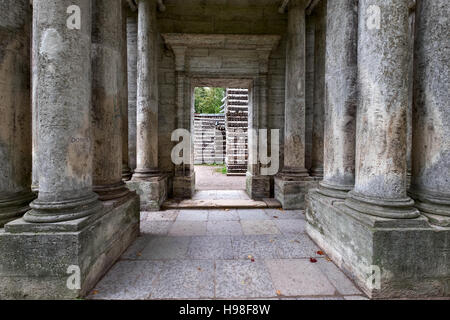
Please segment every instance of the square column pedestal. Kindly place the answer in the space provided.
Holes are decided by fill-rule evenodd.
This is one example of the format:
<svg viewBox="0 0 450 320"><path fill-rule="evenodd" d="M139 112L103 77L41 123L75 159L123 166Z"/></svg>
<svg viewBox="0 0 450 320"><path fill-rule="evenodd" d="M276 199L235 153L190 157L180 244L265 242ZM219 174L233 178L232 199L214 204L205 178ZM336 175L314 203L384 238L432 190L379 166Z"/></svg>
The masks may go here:
<svg viewBox="0 0 450 320"><path fill-rule="evenodd" d="M186 176L174 176L173 179L173 197L177 199L191 199L193 196L195 192L195 172L191 171L193 172L190 175Z"/></svg>
<svg viewBox="0 0 450 320"><path fill-rule="evenodd" d="M270 176L255 175L247 171L246 176L246 191L249 197L254 200L260 200L271 197L271 181Z"/></svg>
<svg viewBox="0 0 450 320"><path fill-rule="evenodd" d="M98 213L72 221L52 223L27 223L21 218L6 224L4 229L0 229L0 299L72 299L85 296L138 236L140 219L139 198L134 192L117 200L103 202L103 207Z"/></svg>
<svg viewBox="0 0 450 320"><path fill-rule="evenodd" d="M318 187L319 180L312 177L302 177L294 178L294 177L281 174L274 177L274 193L275 197L282 205L283 209L288 210L301 209L305 209L305 196L310 189Z"/></svg>
<svg viewBox="0 0 450 320"><path fill-rule="evenodd" d="M146 180L134 180L126 181L127 187L131 190L136 192L140 197L140 205L141 211L159 211L162 204L168 197L169 183L169 174L162 174L157 176L145 179Z"/></svg>
<svg viewBox="0 0 450 320"><path fill-rule="evenodd" d="M311 190L306 197L306 203L307 233L340 268L352 278L369 297L374 298L435 297L450 297L450 231L450 227L441 227L430 225L427 219L422 216L415 219L386 219L356 212L345 206L344 201L322 195L315 190Z"/></svg>

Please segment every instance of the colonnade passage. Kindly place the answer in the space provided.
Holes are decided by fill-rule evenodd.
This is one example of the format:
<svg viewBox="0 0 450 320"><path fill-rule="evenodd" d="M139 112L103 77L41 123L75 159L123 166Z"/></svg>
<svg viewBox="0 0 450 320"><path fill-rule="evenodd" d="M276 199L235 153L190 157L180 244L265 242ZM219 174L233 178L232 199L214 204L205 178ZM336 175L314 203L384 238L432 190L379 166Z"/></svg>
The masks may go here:
<svg viewBox="0 0 450 320"><path fill-rule="evenodd" d="M0 266L0 298L78 298L86 295L140 234L140 211L159 211L167 199L191 199L195 191L193 127L193 89L202 85L248 89L248 132L249 155L245 189L251 200L276 199L284 209L304 210L307 234L370 298L425 297L448 297L450 293L450 192L449 26L450 6L447 0L269 0L238 3L234 1L90 0L3 0L0 4Z"/></svg>

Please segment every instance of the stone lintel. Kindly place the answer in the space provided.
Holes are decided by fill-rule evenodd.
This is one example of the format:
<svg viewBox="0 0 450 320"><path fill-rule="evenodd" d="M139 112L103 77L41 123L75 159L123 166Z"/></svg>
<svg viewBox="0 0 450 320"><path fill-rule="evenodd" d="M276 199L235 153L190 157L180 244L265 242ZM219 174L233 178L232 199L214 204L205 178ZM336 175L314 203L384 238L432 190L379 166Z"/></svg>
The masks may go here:
<svg viewBox="0 0 450 320"><path fill-rule="evenodd" d="M0 251L2 255L0 262L0 299L73 299L85 296L135 239L139 234L140 211L139 206L139 198L136 194L132 194L125 200L113 201L104 203L104 210L93 217L88 217L69 222L72 226L66 230L63 222L55 223L52 229L49 224L33 224L24 223L21 219L10 224L0 234ZM76 281L70 282L78 273L80 277L80 287L76 287ZM78 227L73 226L78 223Z"/></svg>
<svg viewBox="0 0 450 320"><path fill-rule="evenodd" d="M162 204L168 197L168 174L164 173L163 174L142 180L134 180L126 181L127 187L131 190L135 191L140 197L140 205L142 211L159 211Z"/></svg>
<svg viewBox="0 0 450 320"><path fill-rule="evenodd" d="M448 284L450 276L450 261L449 256L441 253L450 251L450 228L436 227L430 225L425 217L421 216L415 219L387 219L360 213L345 206L344 201L322 195L315 190L311 190L306 197L306 205L307 233L340 268L359 285L362 290L371 298L426 297L437 297L450 296L450 288ZM370 286L370 277L380 270L380 286Z"/></svg>

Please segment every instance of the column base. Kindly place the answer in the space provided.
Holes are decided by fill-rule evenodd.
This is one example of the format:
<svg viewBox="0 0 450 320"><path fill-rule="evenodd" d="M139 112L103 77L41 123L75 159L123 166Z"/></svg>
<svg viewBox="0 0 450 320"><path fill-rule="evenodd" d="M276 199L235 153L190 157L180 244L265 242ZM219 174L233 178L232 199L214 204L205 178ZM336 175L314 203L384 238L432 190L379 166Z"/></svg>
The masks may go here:
<svg viewBox="0 0 450 320"><path fill-rule="evenodd" d="M305 209L305 196L309 189L317 187L319 181L316 181L312 178L306 175L297 176L289 174L284 174L282 173L274 177L274 191L275 199L279 201L282 205L283 209L287 210L296 209Z"/></svg>
<svg viewBox="0 0 450 320"><path fill-rule="evenodd" d="M413 219L388 219L360 213L347 207L344 202L323 195L312 189L306 197L306 205L307 233L342 270L359 285L362 290L371 298L391 298L450 297L450 280L450 256L441 253L450 251L450 229L431 226L423 216Z"/></svg>
<svg viewBox="0 0 450 320"><path fill-rule="evenodd" d="M161 174L158 176L153 176L144 180L136 180L134 175L132 180L126 182L127 187L131 190L135 191L140 197L140 205L142 211L159 211L162 204L168 197L168 174Z"/></svg>
<svg viewBox="0 0 450 320"><path fill-rule="evenodd" d="M322 180L324 175L324 169L322 168L312 168L309 173L310 173L311 178L312 177L316 180Z"/></svg>
<svg viewBox="0 0 450 320"><path fill-rule="evenodd" d="M270 176L253 175L252 173L248 172L246 174L246 191L250 198L254 200L260 200L271 197L271 191Z"/></svg>
<svg viewBox="0 0 450 320"><path fill-rule="evenodd" d="M128 167L124 167L122 173L122 179L123 181L127 181L131 180L132 176L132 172L130 168Z"/></svg>
<svg viewBox="0 0 450 320"><path fill-rule="evenodd" d="M99 198L99 200L103 201L107 201L120 198L125 196L130 192L125 183L121 180L122 181L109 185L95 186L93 187L93 191L98 194Z"/></svg>
<svg viewBox="0 0 450 320"><path fill-rule="evenodd" d="M413 189L409 191L409 195L415 200L415 207L425 214L436 215L446 217L450 220L450 197L444 194L419 191ZM442 221L442 219L438 219Z"/></svg>
<svg viewBox="0 0 450 320"><path fill-rule="evenodd" d="M24 214L30 209L29 205L31 201L32 201L36 198L36 194L32 192L26 192L22 193L13 195L0 199L0 229L5 224L15 219L16 219Z"/></svg>
<svg viewBox="0 0 450 320"><path fill-rule="evenodd" d="M31 210L25 213L24 218L23 216L24 221L31 223L53 223L74 220L82 218L93 214L102 209L102 203L98 199L98 195L93 192L91 192L80 198L61 201L47 202L49 201L43 201L38 198L30 203Z"/></svg>
<svg viewBox="0 0 450 320"><path fill-rule="evenodd" d="M130 193L127 197L113 201L103 202L101 209L94 214L83 218L67 222L34 224L19 219L5 225L4 232L0 232L0 251L2 255L0 262L0 299L73 299L85 296L109 269L139 234L139 197L134 193Z"/></svg>
<svg viewBox="0 0 450 320"><path fill-rule="evenodd" d="M399 219L408 219L417 218L420 214L418 210L414 206L414 202L411 198L397 199L387 199L375 198L364 196L354 191L350 191L346 200L345 203L349 208L365 214L386 218Z"/></svg>
<svg viewBox="0 0 450 320"><path fill-rule="evenodd" d="M338 186L329 184L323 181L322 180L319 184L319 188L316 190L321 194L330 197L340 199L346 199L348 195L348 191L349 192L353 189L353 185L351 186Z"/></svg>
<svg viewBox="0 0 450 320"><path fill-rule="evenodd" d="M186 176L174 176L173 179L173 197L177 199L191 199L193 196L195 192L195 172L192 171L190 175Z"/></svg>

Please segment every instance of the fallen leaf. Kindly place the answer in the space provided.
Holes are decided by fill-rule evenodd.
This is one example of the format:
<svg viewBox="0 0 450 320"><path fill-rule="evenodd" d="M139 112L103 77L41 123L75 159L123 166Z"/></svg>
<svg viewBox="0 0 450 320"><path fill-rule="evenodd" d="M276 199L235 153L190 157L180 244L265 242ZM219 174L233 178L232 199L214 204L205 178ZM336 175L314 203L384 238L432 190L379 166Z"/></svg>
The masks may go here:
<svg viewBox="0 0 450 320"><path fill-rule="evenodd" d="M253 258L251 258L251 262L255 262L255 259Z"/></svg>
<svg viewBox="0 0 450 320"><path fill-rule="evenodd" d="M275 241L272 239L270 239L269 242L271 242L271 243Z"/></svg>
<svg viewBox="0 0 450 320"><path fill-rule="evenodd" d="M252 259L254 257L252 255L248 255L248 259Z"/></svg>
<svg viewBox="0 0 450 320"><path fill-rule="evenodd" d="M98 290L93 290L92 294L94 295L98 294Z"/></svg>
<svg viewBox="0 0 450 320"><path fill-rule="evenodd" d="M281 296L281 294L280 290L277 290L276 293L278 296Z"/></svg>
<svg viewBox="0 0 450 320"><path fill-rule="evenodd" d="M332 260L328 257L326 257L326 260L331 262Z"/></svg>
<svg viewBox="0 0 450 320"><path fill-rule="evenodd" d="M225 211L229 211L229 209L225 209Z"/></svg>
<svg viewBox="0 0 450 320"><path fill-rule="evenodd" d="M138 251L137 256L141 256L142 254L143 253L139 252Z"/></svg>
<svg viewBox="0 0 450 320"><path fill-rule="evenodd" d="M311 257L310 260L311 263L316 263L317 261L317 259Z"/></svg>
<svg viewBox="0 0 450 320"><path fill-rule="evenodd" d="M273 218L278 219L278 216L273 216Z"/></svg>
<svg viewBox="0 0 450 320"><path fill-rule="evenodd" d="M317 254L320 255L324 255L324 252L319 250L318 252L317 250Z"/></svg>
<svg viewBox="0 0 450 320"><path fill-rule="evenodd" d="M198 269L197 267L198 271L202 271L202 270L199 266Z"/></svg>

